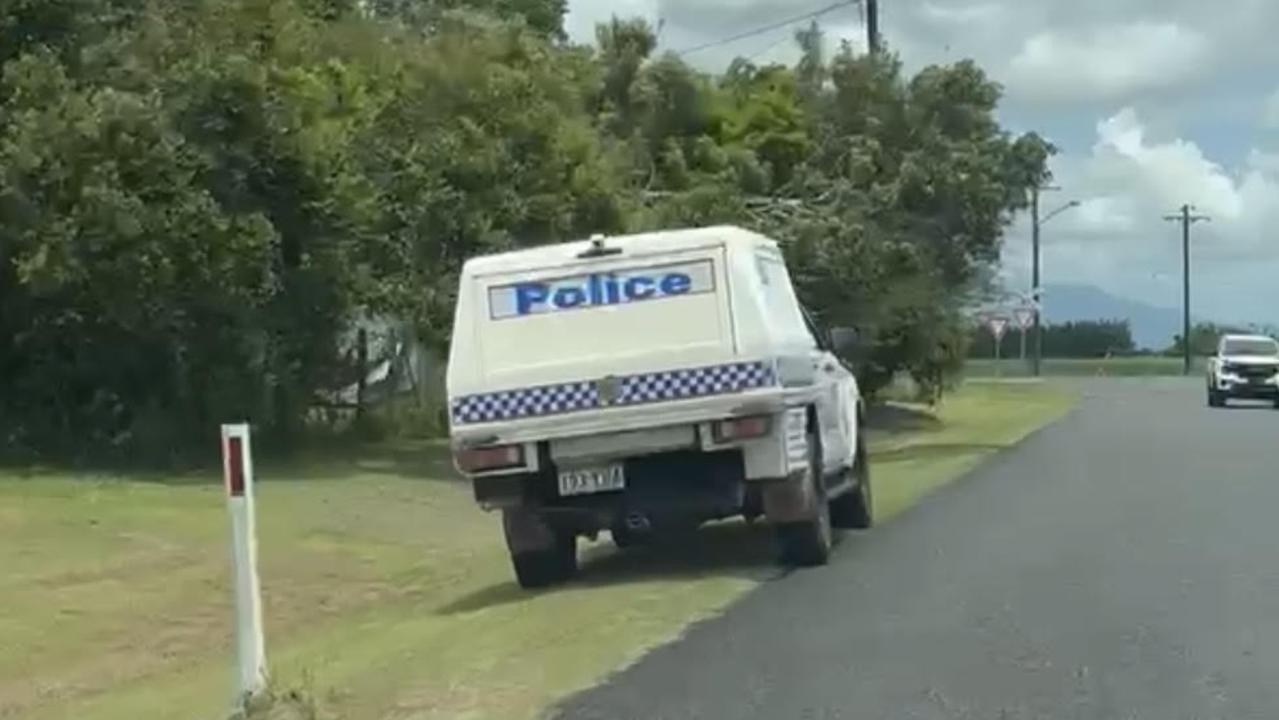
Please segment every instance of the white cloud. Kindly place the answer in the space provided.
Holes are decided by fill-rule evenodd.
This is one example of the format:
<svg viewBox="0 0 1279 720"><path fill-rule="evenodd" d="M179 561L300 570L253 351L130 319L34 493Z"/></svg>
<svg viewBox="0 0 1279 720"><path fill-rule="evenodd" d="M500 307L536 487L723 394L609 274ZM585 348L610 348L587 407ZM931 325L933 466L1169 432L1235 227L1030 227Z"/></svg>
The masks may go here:
<svg viewBox="0 0 1279 720"><path fill-rule="evenodd" d="M1139 222L1139 214L1131 198L1120 196L1100 196L1087 198L1081 201L1072 222L1073 227L1076 231L1093 235L1103 235L1112 236L1137 229Z"/></svg>
<svg viewBox="0 0 1279 720"><path fill-rule="evenodd" d="M926 1L919 8L919 16L926 21L933 23L952 25L971 25L977 23L985 23L995 21L1003 15L1002 9L998 4L991 2L957 5L947 5Z"/></svg>
<svg viewBox="0 0 1279 720"><path fill-rule="evenodd" d="M1210 45L1202 34L1173 23L1134 22L1115 26L1100 26L1084 33L1041 32L1027 39L1018 53L1010 62L1007 77L1014 91L1037 101L1066 103L1104 99L1121 99L1134 94L1176 86L1200 74L1207 63Z"/></svg>
<svg viewBox="0 0 1279 720"><path fill-rule="evenodd" d="M1093 150L1093 162L1096 172L1123 183L1129 192L1142 192L1146 199L1160 206L1176 206L1190 201L1203 210L1224 219L1237 219L1243 214L1244 208L1237 185L1221 166L1209 160L1195 143L1180 138L1163 143L1153 143L1147 140L1145 128L1134 110L1127 108L1097 125L1098 141Z"/></svg>
<svg viewBox="0 0 1279 720"><path fill-rule="evenodd" d="M1255 148L1250 151L1248 159L1248 167L1257 172L1264 174L1279 176L1279 151L1273 152L1268 152Z"/></svg>
<svg viewBox="0 0 1279 720"><path fill-rule="evenodd" d="M1193 252L1196 278L1195 302L1198 314L1227 320L1258 321L1279 319L1279 288L1272 280L1279 268L1279 154L1254 149L1240 167L1231 169L1207 156L1199 145L1184 138L1155 138L1136 111L1128 107L1097 123L1095 142L1087 152L1057 156L1053 162L1055 178L1064 191L1045 197L1045 209L1073 197L1083 201L1080 207L1054 220L1044 233L1046 282L1094 284L1111 292L1169 306L1172 280L1180 275L1179 229L1162 218L1187 202L1199 212L1211 216L1211 222L1195 226ZM1015 287L1024 283L1026 224L1024 220L1012 229L1005 265Z"/></svg>

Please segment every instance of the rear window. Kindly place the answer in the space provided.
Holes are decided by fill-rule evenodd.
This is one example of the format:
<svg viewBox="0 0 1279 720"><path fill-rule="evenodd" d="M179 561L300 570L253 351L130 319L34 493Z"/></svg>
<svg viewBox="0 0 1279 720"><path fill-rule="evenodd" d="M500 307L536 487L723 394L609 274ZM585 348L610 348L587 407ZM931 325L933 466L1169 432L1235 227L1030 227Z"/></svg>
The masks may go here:
<svg viewBox="0 0 1279 720"><path fill-rule="evenodd" d="M1223 342L1223 354L1230 355L1274 356L1279 355L1279 344L1272 340L1262 339L1228 339Z"/></svg>
<svg viewBox="0 0 1279 720"><path fill-rule="evenodd" d="M801 345L810 344L815 346L816 342L809 331L785 266L781 258L761 254L756 256L757 266L765 300L765 307L772 335L782 341Z"/></svg>

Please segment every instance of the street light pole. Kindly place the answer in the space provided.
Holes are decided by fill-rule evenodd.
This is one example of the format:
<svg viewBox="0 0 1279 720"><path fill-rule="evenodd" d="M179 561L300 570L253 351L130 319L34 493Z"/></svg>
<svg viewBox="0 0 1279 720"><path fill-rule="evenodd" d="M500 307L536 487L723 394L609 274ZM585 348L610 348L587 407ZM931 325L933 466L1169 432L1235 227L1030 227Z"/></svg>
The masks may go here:
<svg viewBox="0 0 1279 720"><path fill-rule="evenodd" d="M1055 186L1037 186L1032 189L1031 205L1032 221L1032 295L1034 304L1033 327L1033 351L1032 372L1034 377L1039 377L1041 373L1043 342L1041 311L1042 302L1041 293L1041 227L1059 214L1080 205L1079 201L1072 200L1051 212L1041 219L1039 213L1039 204L1040 192L1046 190L1060 190Z"/></svg>

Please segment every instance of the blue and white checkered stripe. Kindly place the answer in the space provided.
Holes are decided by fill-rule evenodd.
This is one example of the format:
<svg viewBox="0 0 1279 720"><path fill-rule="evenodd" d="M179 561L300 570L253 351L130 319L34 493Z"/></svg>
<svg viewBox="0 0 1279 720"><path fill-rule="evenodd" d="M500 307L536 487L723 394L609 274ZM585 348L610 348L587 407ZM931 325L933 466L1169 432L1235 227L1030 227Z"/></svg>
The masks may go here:
<svg viewBox="0 0 1279 720"><path fill-rule="evenodd" d="M613 407L732 393L776 385L777 377L772 363L760 361L671 370L620 377L618 398L606 406ZM457 425L550 415L604 407L594 381L584 381L463 396L453 399L451 406L452 421Z"/></svg>
<svg viewBox="0 0 1279 720"><path fill-rule="evenodd" d="M616 404L624 405L738 392L744 390L775 384L773 367L767 363L755 362L666 371L630 376L621 379L621 392Z"/></svg>

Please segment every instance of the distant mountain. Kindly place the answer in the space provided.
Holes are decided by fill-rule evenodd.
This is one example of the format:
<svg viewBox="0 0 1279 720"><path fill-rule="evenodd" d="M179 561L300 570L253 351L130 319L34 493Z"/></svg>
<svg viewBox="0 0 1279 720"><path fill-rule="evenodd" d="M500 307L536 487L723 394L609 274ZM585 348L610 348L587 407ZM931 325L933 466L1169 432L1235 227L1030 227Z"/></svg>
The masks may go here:
<svg viewBox="0 0 1279 720"><path fill-rule="evenodd" d="M1070 321L1112 319L1128 319L1134 340L1139 348L1161 349L1171 345L1174 334L1180 334L1182 321L1180 309L1153 306L1142 302L1113 295L1094 286L1064 284L1045 286L1043 299L1045 323L1058 323Z"/></svg>

